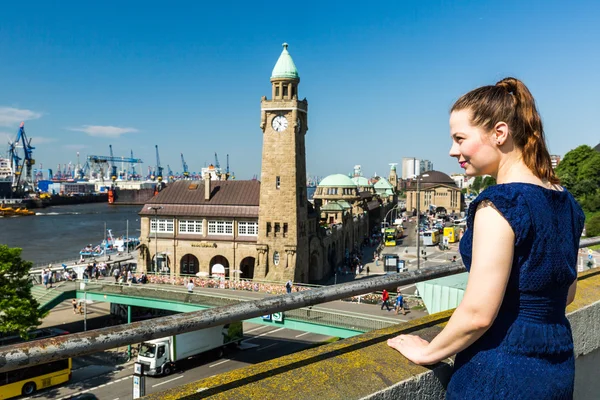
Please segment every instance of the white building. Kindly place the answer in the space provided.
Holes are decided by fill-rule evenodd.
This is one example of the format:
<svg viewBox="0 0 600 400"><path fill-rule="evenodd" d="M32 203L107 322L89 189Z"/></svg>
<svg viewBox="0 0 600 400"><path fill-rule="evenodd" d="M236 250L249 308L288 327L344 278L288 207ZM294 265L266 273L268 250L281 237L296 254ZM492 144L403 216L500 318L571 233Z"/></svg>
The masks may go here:
<svg viewBox="0 0 600 400"><path fill-rule="evenodd" d="M402 158L402 179L404 180L413 178L416 175L420 175L421 171L420 166L420 160L415 158Z"/></svg>

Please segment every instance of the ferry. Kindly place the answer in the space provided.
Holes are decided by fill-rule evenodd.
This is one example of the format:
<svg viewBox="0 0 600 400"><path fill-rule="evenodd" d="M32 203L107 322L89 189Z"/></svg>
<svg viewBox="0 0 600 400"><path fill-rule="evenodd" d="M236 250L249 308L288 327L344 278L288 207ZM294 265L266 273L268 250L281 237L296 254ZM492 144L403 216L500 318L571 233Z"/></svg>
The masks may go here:
<svg viewBox="0 0 600 400"><path fill-rule="evenodd" d="M107 229L107 237L99 244L95 246L90 244L82 249L79 253L81 258L92 257L97 257L124 252L128 249L135 249L140 243L139 238L121 237L114 239L111 229Z"/></svg>

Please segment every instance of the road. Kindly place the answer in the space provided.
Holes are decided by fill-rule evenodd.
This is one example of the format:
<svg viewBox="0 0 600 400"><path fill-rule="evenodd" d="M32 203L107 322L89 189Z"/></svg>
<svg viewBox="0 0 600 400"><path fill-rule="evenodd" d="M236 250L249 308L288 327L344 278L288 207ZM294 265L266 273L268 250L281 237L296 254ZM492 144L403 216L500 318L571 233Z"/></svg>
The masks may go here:
<svg viewBox="0 0 600 400"><path fill-rule="evenodd" d="M228 350L223 358L219 359L214 355L208 354L185 361L180 364L180 369L169 376L163 377L146 377L146 394L152 393L178 386L235 369L273 359L300 351L331 338L323 335L286 329L275 325L261 325L244 322L244 334L243 349ZM115 370L114 364L99 362L95 365L88 365L73 371L73 378L69 383L60 387L47 390L25 399L42 399L65 400L79 394L90 393L103 400L123 400L132 399L132 388L133 362L125 363L122 368Z"/></svg>

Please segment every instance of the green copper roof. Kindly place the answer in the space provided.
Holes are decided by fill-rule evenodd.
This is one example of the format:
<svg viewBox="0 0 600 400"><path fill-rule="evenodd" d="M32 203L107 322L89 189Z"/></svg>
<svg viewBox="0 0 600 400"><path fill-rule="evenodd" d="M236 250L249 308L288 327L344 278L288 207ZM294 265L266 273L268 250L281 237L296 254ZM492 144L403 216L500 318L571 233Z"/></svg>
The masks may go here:
<svg viewBox="0 0 600 400"><path fill-rule="evenodd" d="M355 182L356 185L360 187L373 187L373 186L369 181L367 178L360 176L358 177L356 177L352 178L353 182Z"/></svg>
<svg viewBox="0 0 600 400"><path fill-rule="evenodd" d="M321 181L318 185L320 187L349 187L356 188L354 181L347 176L342 174L334 174L328 176Z"/></svg>
<svg viewBox="0 0 600 400"><path fill-rule="evenodd" d="M381 178L374 184L375 189L393 189L393 185L391 185L385 178Z"/></svg>
<svg viewBox="0 0 600 400"><path fill-rule="evenodd" d="M272 72L271 78L280 78L299 79L298 71L287 49L288 45L287 43L283 43L283 50Z"/></svg>

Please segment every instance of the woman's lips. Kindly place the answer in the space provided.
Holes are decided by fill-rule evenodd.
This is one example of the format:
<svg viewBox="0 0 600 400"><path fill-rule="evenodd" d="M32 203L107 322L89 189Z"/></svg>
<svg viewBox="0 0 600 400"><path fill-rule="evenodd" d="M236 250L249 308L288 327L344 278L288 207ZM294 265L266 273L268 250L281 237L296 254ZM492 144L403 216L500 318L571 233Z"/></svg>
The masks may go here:
<svg viewBox="0 0 600 400"><path fill-rule="evenodd" d="M468 162L464 161L463 162L459 162L459 163L461 167L461 168L465 168L466 163Z"/></svg>

